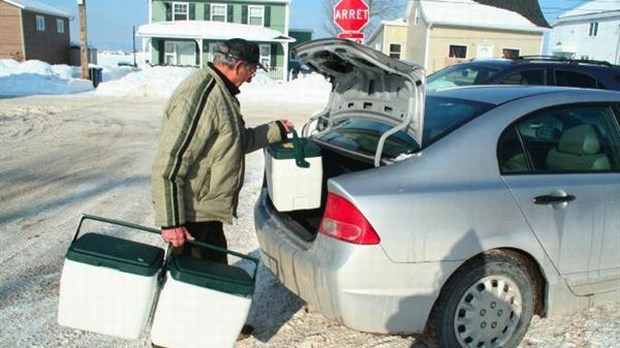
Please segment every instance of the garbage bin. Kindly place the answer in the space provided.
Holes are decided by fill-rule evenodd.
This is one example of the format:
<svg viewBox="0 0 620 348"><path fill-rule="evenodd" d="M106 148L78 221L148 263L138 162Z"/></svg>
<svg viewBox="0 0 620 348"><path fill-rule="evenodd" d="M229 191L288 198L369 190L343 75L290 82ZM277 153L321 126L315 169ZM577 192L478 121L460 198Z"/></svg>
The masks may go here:
<svg viewBox="0 0 620 348"><path fill-rule="evenodd" d="M96 88L101 81L102 83L102 68L89 68L89 78L92 82L94 87Z"/></svg>

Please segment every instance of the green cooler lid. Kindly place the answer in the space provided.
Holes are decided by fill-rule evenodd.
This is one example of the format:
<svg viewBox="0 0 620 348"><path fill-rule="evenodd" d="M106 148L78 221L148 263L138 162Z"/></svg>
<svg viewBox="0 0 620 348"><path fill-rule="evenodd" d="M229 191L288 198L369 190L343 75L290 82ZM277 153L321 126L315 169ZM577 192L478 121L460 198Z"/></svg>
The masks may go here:
<svg viewBox="0 0 620 348"><path fill-rule="evenodd" d="M302 146L304 155L305 158L318 157L321 155L321 150L318 145L307 138L298 138L299 142L297 143L292 141L280 142L269 145L267 149L268 151L274 159L295 159L295 146Z"/></svg>
<svg viewBox="0 0 620 348"><path fill-rule="evenodd" d="M73 242L72 242L66 255L67 259L74 261L91 265L116 269L120 271L145 276L152 276L156 274L163 264L164 252L162 248L157 247L111 236L93 233L86 233Z"/></svg>
<svg viewBox="0 0 620 348"><path fill-rule="evenodd" d="M248 297L253 295L255 288L255 282L246 271L241 268L220 263L188 257L189 256L173 255L169 268L171 274L174 279L178 281L232 294Z"/></svg>

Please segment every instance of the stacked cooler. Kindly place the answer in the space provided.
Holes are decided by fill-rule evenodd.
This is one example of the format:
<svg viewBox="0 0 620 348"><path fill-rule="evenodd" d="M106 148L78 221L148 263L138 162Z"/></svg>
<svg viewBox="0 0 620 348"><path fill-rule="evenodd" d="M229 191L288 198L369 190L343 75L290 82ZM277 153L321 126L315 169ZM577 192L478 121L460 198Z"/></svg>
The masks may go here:
<svg viewBox="0 0 620 348"><path fill-rule="evenodd" d="M232 347L248 315L255 287L258 260L248 256L202 243L192 242L196 246L212 249L239 257L254 264L254 271L252 277L241 268L177 255L170 255L166 258L162 248L98 233L89 233L79 236L83 220L90 219L159 234L157 230L113 220L90 216L83 216L66 256L61 277L58 321L60 325L128 339L136 339L143 333L155 308L151 332L152 343L160 346L180 348L189 347Z"/></svg>

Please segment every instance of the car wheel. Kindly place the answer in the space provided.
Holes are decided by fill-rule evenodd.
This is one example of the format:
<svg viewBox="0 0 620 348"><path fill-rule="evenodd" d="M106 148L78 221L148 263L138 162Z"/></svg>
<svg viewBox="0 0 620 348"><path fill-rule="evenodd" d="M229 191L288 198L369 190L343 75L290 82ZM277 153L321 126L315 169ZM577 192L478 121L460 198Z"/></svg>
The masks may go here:
<svg viewBox="0 0 620 348"><path fill-rule="evenodd" d="M525 334L532 318L535 299L535 289L525 264L519 258L507 253L497 251L485 254L470 261L456 271L450 279L446 282L429 318L429 333L440 347L517 347Z"/></svg>

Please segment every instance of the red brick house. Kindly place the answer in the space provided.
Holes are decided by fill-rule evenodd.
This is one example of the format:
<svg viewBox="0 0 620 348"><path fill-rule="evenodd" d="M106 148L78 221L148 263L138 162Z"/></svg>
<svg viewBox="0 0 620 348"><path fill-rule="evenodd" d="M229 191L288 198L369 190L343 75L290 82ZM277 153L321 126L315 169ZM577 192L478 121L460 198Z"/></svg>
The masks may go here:
<svg viewBox="0 0 620 348"><path fill-rule="evenodd" d="M70 56L70 28L69 23L72 18L71 14L65 12L43 3L35 0L0 0L0 59L12 58L20 61L34 59L44 61L50 64L69 64Z"/></svg>

